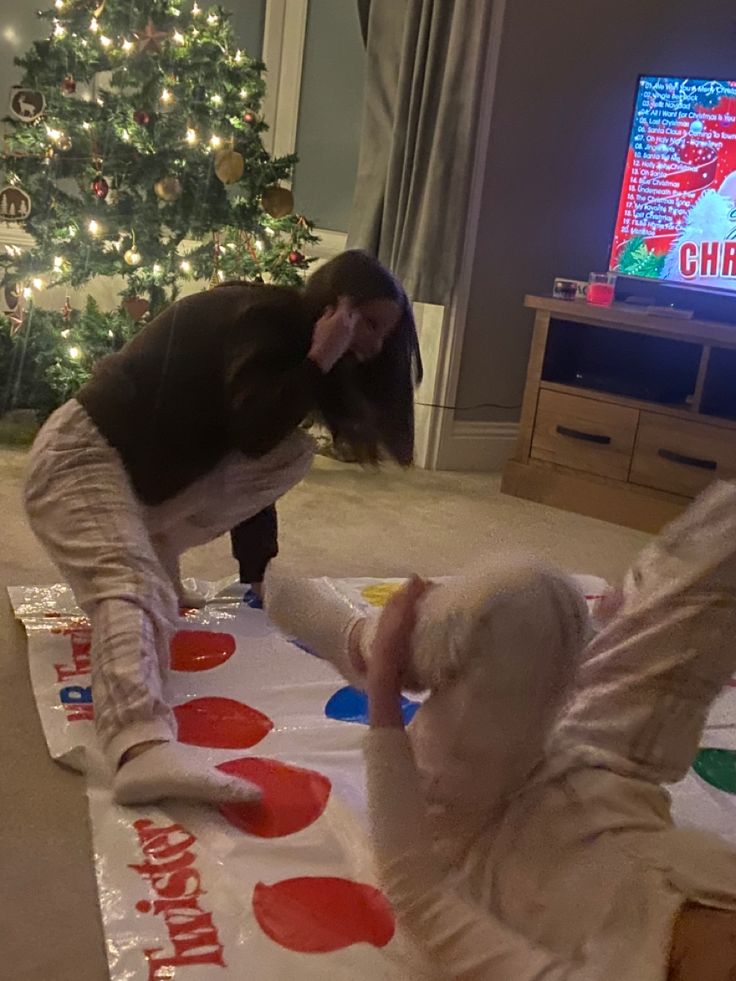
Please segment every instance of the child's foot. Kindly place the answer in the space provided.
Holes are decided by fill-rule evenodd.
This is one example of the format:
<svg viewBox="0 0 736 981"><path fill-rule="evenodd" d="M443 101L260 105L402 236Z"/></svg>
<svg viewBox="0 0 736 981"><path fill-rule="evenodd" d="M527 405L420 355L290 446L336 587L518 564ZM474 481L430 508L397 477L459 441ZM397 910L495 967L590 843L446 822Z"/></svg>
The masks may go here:
<svg viewBox="0 0 736 981"><path fill-rule="evenodd" d="M227 775L202 762L181 743L165 742L152 745L137 755L130 755L117 772L113 784L113 795L117 803L125 805L143 805L153 803L167 798L216 804L223 803L254 803L261 799L261 789L244 779Z"/></svg>

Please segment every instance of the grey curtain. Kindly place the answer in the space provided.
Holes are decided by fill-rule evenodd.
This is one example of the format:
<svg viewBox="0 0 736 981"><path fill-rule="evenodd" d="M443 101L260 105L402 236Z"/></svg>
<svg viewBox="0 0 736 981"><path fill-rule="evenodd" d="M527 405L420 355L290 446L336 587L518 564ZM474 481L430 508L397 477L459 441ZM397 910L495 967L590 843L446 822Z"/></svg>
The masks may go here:
<svg viewBox="0 0 736 981"><path fill-rule="evenodd" d="M358 0L359 14L366 41L366 90L356 188L347 245L370 251L395 272L415 301L443 304L449 301L457 271L467 214L482 85L489 46L492 0Z"/></svg>

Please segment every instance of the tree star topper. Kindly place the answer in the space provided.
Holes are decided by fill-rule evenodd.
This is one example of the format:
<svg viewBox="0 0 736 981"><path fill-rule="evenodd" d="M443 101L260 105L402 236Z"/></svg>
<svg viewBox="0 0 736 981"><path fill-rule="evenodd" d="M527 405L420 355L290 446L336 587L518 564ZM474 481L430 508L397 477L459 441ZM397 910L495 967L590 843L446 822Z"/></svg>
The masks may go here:
<svg viewBox="0 0 736 981"><path fill-rule="evenodd" d="M139 53L154 51L160 53L162 44L168 37L168 33L157 29L150 17L145 28L132 33L137 43Z"/></svg>

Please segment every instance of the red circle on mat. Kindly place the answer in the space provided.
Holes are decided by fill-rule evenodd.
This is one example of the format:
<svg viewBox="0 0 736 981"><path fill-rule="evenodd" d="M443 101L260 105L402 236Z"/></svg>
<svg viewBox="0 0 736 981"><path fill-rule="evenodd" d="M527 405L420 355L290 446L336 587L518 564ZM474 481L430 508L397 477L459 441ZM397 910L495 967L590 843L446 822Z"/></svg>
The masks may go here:
<svg viewBox="0 0 736 981"><path fill-rule="evenodd" d="M252 707L232 699L220 697L200 697L174 707L173 711L178 725L178 740L186 744L210 748L235 749L249 748L262 740L274 726L270 718Z"/></svg>
<svg viewBox="0 0 736 981"><path fill-rule="evenodd" d="M227 661L236 650L236 641L233 635L225 632L201 630L183 630L175 633L170 643L170 665L172 670L187 672L194 672L208 670L219 666Z"/></svg>
<svg viewBox="0 0 736 981"><path fill-rule="evenodd" d="M274 760L251 757L220 763L217 768L222 772L244 778L259 786L263 792L262 800L256 804L221 804L219 810L228 822L241 831L264 838L284 837L304 829L318 819L325 809L331 790L331 782L327 777L315 771L293 766Z"/></svg>
<svg viewBox="0 0 736 981"><path fill-rule="evenodd" d="M261 882L256 884L252 898L253 911L262 930L279 945L294 951L306 953L326 953L364 942L380 948L388 944L394 934L395 922L391 907L385 896L373 886L337 877L301 877L281 881L269 886Z"/></svg>

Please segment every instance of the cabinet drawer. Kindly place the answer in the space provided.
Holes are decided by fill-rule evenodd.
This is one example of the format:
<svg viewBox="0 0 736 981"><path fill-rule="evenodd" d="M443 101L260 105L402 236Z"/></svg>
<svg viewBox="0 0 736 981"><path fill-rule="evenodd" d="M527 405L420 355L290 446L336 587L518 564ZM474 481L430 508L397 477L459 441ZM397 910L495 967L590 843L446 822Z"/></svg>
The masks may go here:
<svg viewBox="0 0 736 981"><path fill-rule="evenodd" d="M539 397L531 451L532 458L555 463L585 472L627 480L639 415L636 409L563 393L541 390Z"/></svg>
<svg viewBox="0 0 736 981"><path fill-rule="evenodd" d="M695 496L715 479L733 479L736 475L736 431L642 411L630 476L631 482L687 496Z"/></svg>

